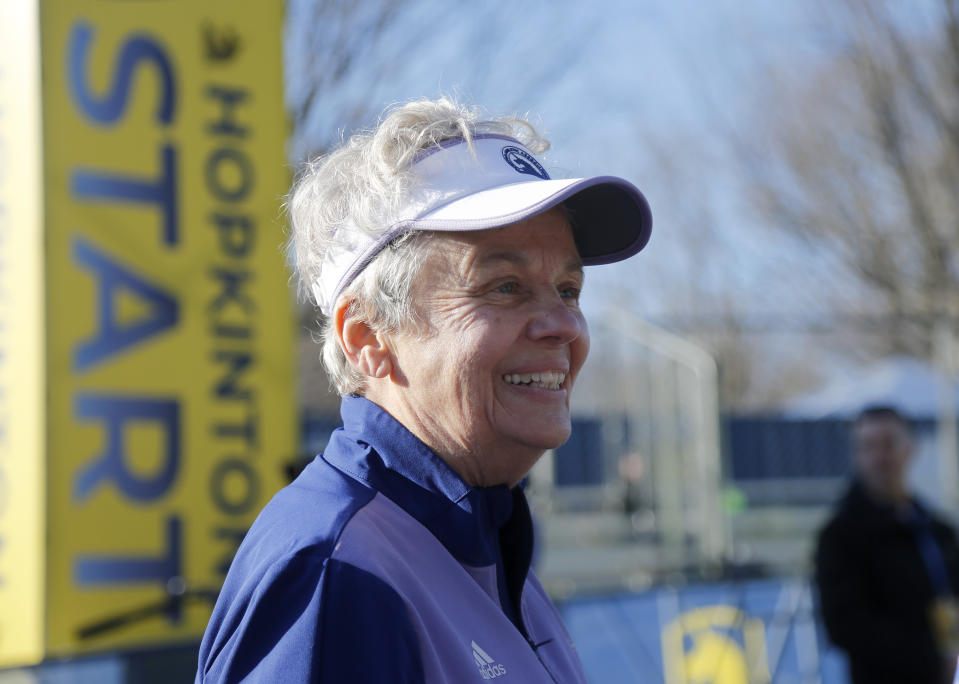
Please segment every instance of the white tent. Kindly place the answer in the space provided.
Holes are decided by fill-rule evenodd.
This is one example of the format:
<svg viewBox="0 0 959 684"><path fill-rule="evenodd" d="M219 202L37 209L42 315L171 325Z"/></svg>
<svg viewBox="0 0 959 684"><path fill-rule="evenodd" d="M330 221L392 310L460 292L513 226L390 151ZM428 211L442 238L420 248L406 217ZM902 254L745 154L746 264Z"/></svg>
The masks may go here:
<svg viewBox="0 0 959 684"><path fill-rule="evenodd" d="M868 367L831 380L818 390L788 402L783 412L786 417L801 419L838 418L853 418L866 406L878 404L892 405L912 419L935 419L939 412L940 377L936 369L926 362L909 357L898 356L884 359ZM959 406L959 386L952 390Z"/></svg>

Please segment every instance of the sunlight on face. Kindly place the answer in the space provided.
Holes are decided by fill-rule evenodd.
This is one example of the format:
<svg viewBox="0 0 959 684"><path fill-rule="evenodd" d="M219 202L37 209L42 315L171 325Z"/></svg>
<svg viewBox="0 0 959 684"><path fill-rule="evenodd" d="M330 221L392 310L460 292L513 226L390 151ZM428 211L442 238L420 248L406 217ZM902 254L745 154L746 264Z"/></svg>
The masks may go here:
<svg viewBox="0 0 959 684"><path fill-rule="evenodd" d="M562 211L553 210L501 229L463 233L440 233L434 238L430 254L413 289L414 302L428 329L420 335L400 334L392 339L399 390L393 393L386 408L445 459L472 485L514 484L526 474L544 450L563 444L570 434L569 396L573 383L588 353L588 330L578 303L584 276L569 224Z"/></svg>

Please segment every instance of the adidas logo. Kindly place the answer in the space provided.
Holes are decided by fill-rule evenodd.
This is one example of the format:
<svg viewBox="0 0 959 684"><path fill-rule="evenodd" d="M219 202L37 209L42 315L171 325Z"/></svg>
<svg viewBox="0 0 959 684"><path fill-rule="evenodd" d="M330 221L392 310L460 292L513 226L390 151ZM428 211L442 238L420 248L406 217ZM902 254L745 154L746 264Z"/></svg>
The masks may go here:
<svg viewBox="0 0 959 684"><path fill-rule="evenodd" d="M490 680L505 675L507 672L506 667L496 662L473 640L471 644L474 660L484 680Z"/></svg>

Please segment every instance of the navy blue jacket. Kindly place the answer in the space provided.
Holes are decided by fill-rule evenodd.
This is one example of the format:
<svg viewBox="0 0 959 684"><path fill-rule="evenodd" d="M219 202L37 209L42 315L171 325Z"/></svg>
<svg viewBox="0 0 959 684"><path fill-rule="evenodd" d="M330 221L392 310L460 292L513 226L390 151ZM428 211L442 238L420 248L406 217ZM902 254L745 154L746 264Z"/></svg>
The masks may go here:
<svg viewBox="0 0 959 684"><path fill-rule="evenodd" d="M386 412L362 397L350 396L342 401L343 428L334 431L326 451L315 459L293 483L279 492L259 515L236 554L202 641L196 682L464 683L497 680L498 684L579 683L587 680L558 614L529 567L533 541L529 510L521 488L468 486L448 465Z"/></svg>

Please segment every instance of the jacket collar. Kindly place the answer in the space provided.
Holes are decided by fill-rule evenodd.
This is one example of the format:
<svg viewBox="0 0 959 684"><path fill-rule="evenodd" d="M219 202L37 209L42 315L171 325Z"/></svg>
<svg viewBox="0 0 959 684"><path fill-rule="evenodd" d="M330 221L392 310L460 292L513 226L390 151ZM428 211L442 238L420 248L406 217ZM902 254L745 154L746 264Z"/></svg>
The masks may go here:
<svg viewBox="0 0 959 684"><path fill-rule="evenodd" d="M861 523L871 527L907 527L929 525L937 526L938 522L936 516L915 494L909 498L909 506L903 511L898 510L890 504L883 503L870 494L860 479L854 478L843 501L843 507L847 513L858 519Z"/></svg>
<svg viewBox="0 0 959 684"><path fill-rule="evenodd" d="M509 521L515 513L528 519L529 511L525 505L514 506L514 495L522 496L521 490L512 491L505 484L492 487L471 487L442 459L386 411L364 397L352 395L343 398L341 408L344 427L334 431L322 458L334 467L366 483L393 501L429 530L459 561L472 566L497 564L499 531L508 521L526 528L527 521Z"/></svg>

